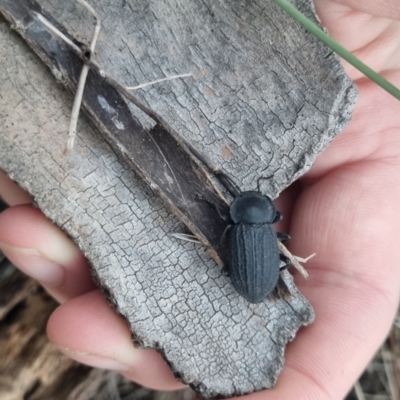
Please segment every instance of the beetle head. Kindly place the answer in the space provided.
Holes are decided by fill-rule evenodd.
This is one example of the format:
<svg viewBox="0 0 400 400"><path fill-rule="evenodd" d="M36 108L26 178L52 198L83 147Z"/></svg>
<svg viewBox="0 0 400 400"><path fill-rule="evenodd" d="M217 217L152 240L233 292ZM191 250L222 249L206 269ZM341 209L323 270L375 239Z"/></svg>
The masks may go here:
<svg viewBox="0 0 400 400"><path fill-rule="evenodd" d="M272 223L275 217L276 211L271 199L267 196L263 195L259 192L253 191L245 191L235 198L232 203L230 209L230 216L234 223L259 224Z"/></svg>

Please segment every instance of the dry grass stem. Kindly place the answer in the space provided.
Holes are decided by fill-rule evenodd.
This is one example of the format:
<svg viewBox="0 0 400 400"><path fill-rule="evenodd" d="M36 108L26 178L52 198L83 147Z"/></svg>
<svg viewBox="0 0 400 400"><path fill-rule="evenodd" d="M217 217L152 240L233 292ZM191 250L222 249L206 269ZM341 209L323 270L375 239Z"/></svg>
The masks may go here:
<svg viewBox="0 0 400 400"><path fill-rule="evenodd" d="M67 146L66 145L65 154L69 153L72 150L76 133L76 128L84 89L87 75L90 68L94 67L98 68L102 76L114 87L122 94L136 105L140 109L155 120L157 123L161 119L153 112L145 106L135 97L128 90L135 90L143 88L150 85L165 81L192 76L193 76L193 73L181 74L160 79L133 87L126 87L115 79L107 74L94 62L91 59L83 66L73 107L70 123ZM83 58L83 50L73 42L43 16L37 12L33 12L40 22L48 28L51 32L57 36L72 48L78 54ZM100 22L94 9L83 0L76 0L83 5L95 16L96 22L96 26L90 46L91 53L93 53L95 48L100 29Z"/></svg>
<svg viewBox="0 0 400 400"><path fill-rule="evenodd" d="M64 41L66 43L71 47L72 47L77 51L81 51L81 49L72 41L59 30L52 24L41 14L37 12L33 11L32 14L34 16L44 25L54 34Z"/></svg>
<svg viewBox="0 0 400 400"><path fill-rule="evenodd" d="M180 233L172 233L171 236L181 240L183 240L195 243L201 243L196 237L196 236L188 234Z"/></svg>
<svg viewBox="0 0 400 400"><path fill-rule="evenodd" d="M85 63L82 68L82 69L74 102L71 117L65 153L69 153L73 149L74 142L76 135L76 131L78 119L82 101L83 94L86 82L87 77L90 67ZM94 52L101 26L100 25L100 21L96 12L85 0L77 0L80 4L84 6L94 17L96 22L95 28L89 48L91 55L95 53Z"/></svg>
<svg viewBox="0 0 400 400"><path fill-rule="evenodd" d="M126 87L127 90L136 90L141 89L148 86L156 84L162 82L177 79L187 77L189 77L193 75L192 73L185 73L187 74L176 75L160 79L159 79L146 83L137 86L131 87Z"/></svg>
<svg viewBox="0 0 400 400"><path fill-rule="evenodd" d="M292 255L286 247L280 242L278 242L278 246L281 253L288 257L291 260L292 264L299 272L304 278L308 278L309 274L306 270L300 263L301 262L305 263L306 262L311 258L315 256L315 253L305 259Z"/></svg>
<svg viewBox="0 0 400 400"><path fill-rule="evenodd" d="M305 263L306 263L317 254L315 253L314 253L309 256L305 258L302 258L297 256L293 256L297 261L304 264Z"/></svg>
<svg viewBox="0 0 400 400"><path fill-rule="evenodd" d="M360 381L357 381L354 386L354 390L358 400L366 400L366 398L363 391L361 386L359 382Z"/></svg>
<svg viewBox="0 0 400 400"><path fill-rule="evenodd" d="M159 123L163 123L162 118L151 109L146 106L134 95L130 91L125 88L127 87L113 77L107 74L95 61L91 60L87 60L87 65L91 68L97 69L102 77L105 79L108 84L115 88L118 92L122 94L136 106L155 121L155 122ZM69 45L72 50L84 60L83 52L81 48L79 47L67 37L44 17L40 14L36 12L32 12L32 15L37 17L38 20L51 31L54 35L58 37L62 40Z"/></svg>

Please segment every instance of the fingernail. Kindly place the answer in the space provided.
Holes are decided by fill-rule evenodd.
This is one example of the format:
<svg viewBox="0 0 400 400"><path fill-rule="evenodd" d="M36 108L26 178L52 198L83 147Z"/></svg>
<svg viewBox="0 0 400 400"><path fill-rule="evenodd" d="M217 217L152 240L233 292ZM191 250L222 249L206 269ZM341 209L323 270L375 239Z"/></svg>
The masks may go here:
<svg viewBox="0 0 400 400"><path fill-rule="evenodd" d="M63 267L54 262L43 257L36 249L24 248L18 248L7 245L3 243L0 243L0 248L8 259L17 267L22 271L34 279L42 283L53 286L60 286L63 282L65 273Z"/></svg>
<svg viewBox="0 0 400 400"><path fill-rule="evenodd" d="M73 351L69 349L59 347L60 351L69 357L77 361L94 367L111 370L121 371L127 371L131 368L129 366L110 358L89 353L80 352L76 351Z"/></svg>

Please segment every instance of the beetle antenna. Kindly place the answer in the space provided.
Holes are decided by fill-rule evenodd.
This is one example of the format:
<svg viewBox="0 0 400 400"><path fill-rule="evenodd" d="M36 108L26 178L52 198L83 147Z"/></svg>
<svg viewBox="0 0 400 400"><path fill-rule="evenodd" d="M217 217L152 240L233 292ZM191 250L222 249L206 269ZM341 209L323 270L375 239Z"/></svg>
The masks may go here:
<svg viewBox="0 0 400 400"><path fill-rule="evenodd" d="M226 173L222 172L218 166L214 164L210 161L196 149L192 145L185 141L185 144L193 155L204 164L209 171L216 177L225 188L234 198L239 196L241 192L240 188L238 186Z"/></svg>

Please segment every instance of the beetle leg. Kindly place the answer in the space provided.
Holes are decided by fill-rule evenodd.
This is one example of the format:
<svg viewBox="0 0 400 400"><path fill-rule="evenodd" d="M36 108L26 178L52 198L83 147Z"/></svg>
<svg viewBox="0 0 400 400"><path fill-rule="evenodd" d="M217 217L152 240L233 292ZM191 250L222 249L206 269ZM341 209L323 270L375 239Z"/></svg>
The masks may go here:
<svg viewBox="0 0 400 400"><path fill-rule="evenodd" d="M222 220L226 222L230 221L230 217L224 213L223 207L199 194L196 194L196 198L209 204L211 208L215 211Z"/></svg>
<svg viewBox="0 0 400 400"><path fill-rule="evenodd" d="M278 211L276 211L275 214L275 216L272 222L273 223L275 223L283 219L283 215Z"/></svg>
<svg viewBox="0 0 400 400"><path fill-rule="evenodd" d="M221 209L217 204L213 204L213 206L218 215L222 220L226 222L230 221L230 217L221 213Z"/></svg>
<svg viewBox="0 0 400 400"><path fill-rule="evenodd" d="M220 240L220 244L221 244L226 235L229 230L230 229L231 229L233 225L231 224L230 224L226 226L224 230Z"/></svg>
<svg viewBox="0 0 400 400"><path fill-rule="evenodd" d="M277 236L278 240L282 241L283 242L287 242L291 240L291 239L290 235L289 235L285 233L277 232Z"/></svg>
<svg viewBox="0 0 400 400"><path fill-rule="evenodd" d="M273 299L286 299L290 297L291 293L289 289L286 284L281 277L279 277L277 285L275 289L270 295L272 298Z"/></svg>
<svg viewBox="0 0 400 400"><path fill-rule="evenodd" d="M285 264L284 266L280 267L280 271L287 269L291 264L291 262L290 258L282 254L278 255L280 256L280 260L284 262Z"/></svg>

